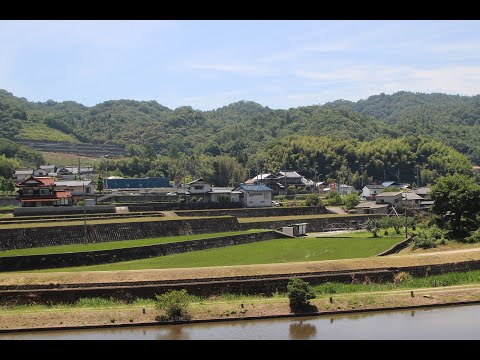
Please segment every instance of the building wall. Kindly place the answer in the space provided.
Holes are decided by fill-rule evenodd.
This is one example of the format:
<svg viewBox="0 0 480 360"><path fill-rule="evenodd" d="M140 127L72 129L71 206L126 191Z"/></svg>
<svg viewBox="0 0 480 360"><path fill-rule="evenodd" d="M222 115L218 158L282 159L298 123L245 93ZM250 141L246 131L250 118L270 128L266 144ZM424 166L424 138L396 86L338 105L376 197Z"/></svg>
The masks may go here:
<svg viewBox="0 0 480 360"><path fill-rule="evenodd" d="M270 207L272 206L271 199L271 192L269 191L262 192L258 191L244 191L243 189L244 195L244 206L249 207Z"/></svg>

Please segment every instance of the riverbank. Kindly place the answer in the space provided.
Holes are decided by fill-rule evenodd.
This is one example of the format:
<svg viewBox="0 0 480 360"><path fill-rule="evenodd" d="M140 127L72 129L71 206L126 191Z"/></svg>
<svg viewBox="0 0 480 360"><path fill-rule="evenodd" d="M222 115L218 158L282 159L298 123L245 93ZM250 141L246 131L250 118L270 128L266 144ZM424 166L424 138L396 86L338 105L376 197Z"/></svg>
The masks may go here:
<svg viewBox="0 0 480 360"><path fill-rule="evenodd" d="M300 316L317 316L363 312L421 308L426 307L448 306L480 303L480 286L476 284L454 286L414 289L323 295L311 301L312 311L301 313L291 313L287 297L275 296L270 298L260 297L236 297L230 300L222 298L212 298L193 302L188 311L191 317L187 322L212 322L234 320L246 320L276 318ZM108 305L96 307L79 307L63 305L53 306L32 306L4 307L0 314L0 333L8 333L24 331L89 329L96 328L172 324L172 323L156 321L156 317L163 314L154 308L153 301L141 301L130 305L124 304Z"/></svg>

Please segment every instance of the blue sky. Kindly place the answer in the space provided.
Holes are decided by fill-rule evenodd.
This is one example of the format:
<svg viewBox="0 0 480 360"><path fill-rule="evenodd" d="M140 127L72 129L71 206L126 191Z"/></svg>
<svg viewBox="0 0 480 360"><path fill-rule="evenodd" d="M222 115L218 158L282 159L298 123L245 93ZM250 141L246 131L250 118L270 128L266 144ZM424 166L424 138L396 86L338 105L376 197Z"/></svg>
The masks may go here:
<svg viewBox="0 0 480 360"><path fill-rule="evenodd" d="M239 100L250 100L272 108L286 108L323 103L339 99L356 101L383 92L389 94L402 90L420 92L441 92L450 94L475 95L480 92L480 21L316 21L308 20L286 21L202 21L13 21L0 21L0 88L31 101L72 100L90 106L111 99L155 100L170 109L185 105L202 110L214 109Z"/></svg>

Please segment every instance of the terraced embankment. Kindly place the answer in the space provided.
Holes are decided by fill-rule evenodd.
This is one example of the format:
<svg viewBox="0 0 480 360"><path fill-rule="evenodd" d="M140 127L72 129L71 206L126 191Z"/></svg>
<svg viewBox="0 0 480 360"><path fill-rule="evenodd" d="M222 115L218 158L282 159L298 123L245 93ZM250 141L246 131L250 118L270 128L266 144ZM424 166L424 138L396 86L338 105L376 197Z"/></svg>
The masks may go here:
<svg viewBox="0 0 480 360"><path fill-rule="evenodd" d="M379 281L391 281L396 273L404 271L416 276L423 276L450 272L480 269L480 249L463 250L413 255L379 257L375 258L338 260L311 262L200 268L133 271L61 273L16 273L0 274L0 298L3 303L29 303L72 302L84 297L111 297L121 299L132 299L137 297L152 298L158 294L174 289L185 289L192 294L208 296L224 292L250 294L270 294L276 291L285 291L288 280L293 277L300 277L312 284L319 284L327 281L350 282L370 280Z"/></svg>

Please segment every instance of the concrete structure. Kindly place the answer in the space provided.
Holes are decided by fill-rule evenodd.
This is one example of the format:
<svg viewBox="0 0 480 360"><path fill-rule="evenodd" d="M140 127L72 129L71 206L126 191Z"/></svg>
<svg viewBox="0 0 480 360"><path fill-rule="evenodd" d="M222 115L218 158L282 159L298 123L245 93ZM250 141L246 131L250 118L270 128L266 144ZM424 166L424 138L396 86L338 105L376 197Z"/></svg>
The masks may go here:
<svg viewBox="0 0 480 360"><path fill-rule="evenodd" d="M272 207L272 194L273 190L265 185L251 185L241 184L234 190L241 192L240 199L244 207Z"/></svg>
<svg viewBox="0 0 480 360"><path fill-rule="evenodd" d="M371 184L373 185L367 185L363 187L360 197L365 200L375 200L376 195L380 193L383 188L383 186L381 185L377 185Z"/></svg>

